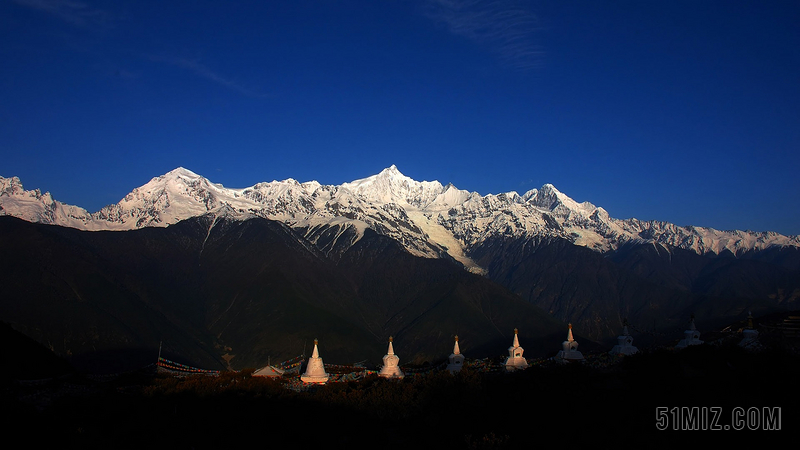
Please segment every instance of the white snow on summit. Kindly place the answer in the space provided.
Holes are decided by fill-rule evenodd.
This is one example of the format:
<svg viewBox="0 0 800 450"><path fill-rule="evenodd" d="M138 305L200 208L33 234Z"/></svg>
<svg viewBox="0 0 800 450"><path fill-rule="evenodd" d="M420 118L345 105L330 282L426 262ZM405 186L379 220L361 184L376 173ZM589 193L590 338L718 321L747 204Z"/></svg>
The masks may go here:
<svg viewBox="0 0 800 450"><path fill-rule="evenodd" d="M42 194L40 190L25 191L19 177L6 178L0 177L0 215L11 215L32 222L50 223L75 228L84 229L92 222L92 217L85 209L75 206L63 204L53 199L49 192Z"/></svg>
<svg viewBox="0 0 800 450"><path fill-rule="evenodd" d="M177 168L135 189L116 204L107 206L92 215L82 208L62 204L37 190L25 192L19 178L0 178L0 215L11 215L30 221L88 230L127 230L148 227L161 227L211 212L239 218L261 217L280 221L303 232L314 243L327 230L335 230L335 240L348 236L351 241L338 243L347 246L360 239L367 227L396 239L412 254L428 257L440 257L447 254L475 273L484 271L467 256L472 249L491 237L519 238L560 237L601 252L612 250L627 242L654 242L695 251L700 254L760 250L773 246L800 246L800 238L771 232L723 231L699 227L680 227L666 222L612 219L605 210L588 202L578 203L549 184L520 195L515 192L481 195L434 181L417 181L404 175L393 165L375 175L339 185L323 185L315 181L301 183L293 179L260 183L244 189L231 189L215 183L185 168Z"/></svg>
<svg viewBox="0 0 800 450"><path fill-rule="evenodd" d="M394 203L403 206L425 207L445 191L443 187L438 181L430 182L426 181L418 182L402 174L394 164L375 175L343 184L341 187L361 196L366 200L382 204Z"/></svg>

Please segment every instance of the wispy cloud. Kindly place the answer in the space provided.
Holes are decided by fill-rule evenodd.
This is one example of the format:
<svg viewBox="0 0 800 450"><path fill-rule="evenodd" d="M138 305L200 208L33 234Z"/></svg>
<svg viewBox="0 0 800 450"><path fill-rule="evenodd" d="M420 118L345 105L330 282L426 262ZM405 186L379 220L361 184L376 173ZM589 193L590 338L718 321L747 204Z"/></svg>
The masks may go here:
<svg viewBox="0 0 800 450"><path fill-rule="evenodd" d="M538 18L530 11L513 0L426 0L426 14L432 19L445 25L451 33L467 38L497 54L504 63L516 69L529 69L540 65L543 51L535 42L534 33L541 29Z"/></svg>
<svg viewBox="0 0 800 450"><path fill-rule="evenodd" d="M162 57L158 56L151 56L150 59L154 61L158 61L188 70L201 77L244 95L257 98L265 98L270 96L245 86L234 80L221 75L195 59Z"/></svg>
<svg viewBox="0 0 800 450"><path fill-rule="evenodd" d="M11 0L22 6L38 10L52 15L70 24L81 27L92 25L108 25L110 20L110 16L107 12L91 7L85 3L79 1L69 0Z"/></svg>

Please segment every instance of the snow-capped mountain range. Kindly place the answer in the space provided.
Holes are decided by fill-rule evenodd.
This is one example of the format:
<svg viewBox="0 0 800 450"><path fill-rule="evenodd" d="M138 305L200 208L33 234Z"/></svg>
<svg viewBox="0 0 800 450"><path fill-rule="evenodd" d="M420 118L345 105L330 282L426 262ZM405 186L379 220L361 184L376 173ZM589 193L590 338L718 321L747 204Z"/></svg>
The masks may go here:
<svg viewBox="0 0 800 450"><path fill-rule="evenodd" d="M188 218L213 213L241 219L261 217L280 221L300 231L313 243L321 229L336 228L336 237L351 240L335 244L348 246L359 239L367 227L395 239L412 254L434 258L449 255L474 272L484 272L468 255L488 237L531 238L558 237L600 252L611 251L629 242L655 242L704 254L729 251L735 254L777 246L800 247L800 237L782 235L774 232L722 231L709 228L676 225L666 222L611 218L605 210L588 202L578 203L549 184L520 195L515 192L485 195L458 189L451 184L444 186L437 181L416 181L404 175L393 165L376 175L339 185L323 185L315 181L301 183L293 179L260 183L244 189L226 188L184 168L178 168L135 189L119 202L92 214L80 207L62 204L39 190L25 191L18 177L0 178L0 215L10 215L30 221L88 230L129 230L147 227L164 227Z"/></svg>

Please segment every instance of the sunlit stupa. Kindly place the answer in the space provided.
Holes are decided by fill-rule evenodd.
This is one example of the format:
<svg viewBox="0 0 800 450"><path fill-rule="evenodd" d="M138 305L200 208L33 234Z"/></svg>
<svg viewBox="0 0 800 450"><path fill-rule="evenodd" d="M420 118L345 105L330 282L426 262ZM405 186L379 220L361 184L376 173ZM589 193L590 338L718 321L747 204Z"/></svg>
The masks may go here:
<svg viewBox="0 0 800 450"><path fill-rule="evenodd" d="M568 323L568 331L567 340L562 342L562 350L557 353L556 358L561 360L563 362L582 361L584 358L581 352L577 350L578 344L574 339L572 329L572 324Z"/></svg>
<svg viewBox="0 0 800 450"><path fill-rule="evenodd" d="M460 371L463 365L465 358L460 352L458 336L455 336L455 340L453 352L449 357L449 362L446 368L449 372L453 374Z"/></svg>
<svg viewBox="0 0 800 450"><path fill-rule="evenodd" d="M387 354L383 358L383 366L378 376L386 378L403 378L404 375L399 366L399 357L394 353L393 346L393 338L389 336L389 341Z"/></svg>
<svg viewBox="0 0 800 450"><path fill-rule="evenodd" d="M505 363L506 371L512 371L526 369L528 366L527 360L523 356L524 349L519 345L518 334L518 329L514 328L514 336L512 346L508 348L509 356Z"/></svg>
<svg viewBox="0 0 800 450"><path fill-rule="evenodd" d="M327 382L329 378L328 374L325 371L323 361L318 352L318 341L314 340L314 347L312 355L308 362L308 364L305 372L301 377L301 381L308 383L319 383L323 384Z"/></svg>

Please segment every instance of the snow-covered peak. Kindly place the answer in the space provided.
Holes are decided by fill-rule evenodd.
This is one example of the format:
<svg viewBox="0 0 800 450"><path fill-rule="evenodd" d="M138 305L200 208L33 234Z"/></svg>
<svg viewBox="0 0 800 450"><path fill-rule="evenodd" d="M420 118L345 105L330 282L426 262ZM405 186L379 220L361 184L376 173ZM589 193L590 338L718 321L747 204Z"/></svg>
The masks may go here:
<svg viewBox="0 0 800 450"><path fill-rule="evenodd" d="M532 198L538 193L538 189L534 188L526 192L520 197L523 202L527 202Z"/></svg>
<svg viewBox="0 0 800 450"><path fill-rule="evenodd" d="M153 178L143 186L136 188L121 201L126 202L135 201L136 198L159 196L191 195L194 196L199 190L210 189L215 191L223 188L219 185L214 184L205 178L187 169L180 167L171 171L164 175Z"/></svg>
<svg viewBox="0 0 800 450"><path fill-rule="evenodd" d="M404 177L404 176L399 170L395 164L391 164L388 168L383 169L380 173L381 174L385 174L388 176L395 176Z"/></svg>
<svg viewBox="0 0 800 450"><path fill-rule="evenodd" d="M439 181L416 181L402 174L394 164L375 175L340 185L341 187L357 194L367 200L383 204L394 203L405 206L423 207L431 202L445 190Z"/></svg>
<svg viewBox="0 0 800 450"><path fill-rule="evenodd" d="M540 189L528 191L521 199L535 207L548 210L560 216L569 216L576 213L582 216L588 217L594 213L597 207L589 202L578 203L567 195L562 193L553 185L548 183L543 185Z"/></svg>
<svg viewBox="0 0 800 450"><path fill-rule="evenodd" d="M384 187L390 188L401 185L408 185L417 182L401 173L394 164L389 167L384 169L377 174L365 178L354 180L348 183L343 183L341 186L359 194L372 190L378 190Z"/></svg>
<svg viewBox="0 0 800 450"><path fill-rule="evenodd" d="M540 189L529 191L533 194L528 197L527 201L534 206L536 206L544 209L553 210L563 203L567 199L573 203L576 203L559 191L553 185L548 183L543 185Z"/></svg>
<svg viewBox="0 0 800 450"><path fill-rule="evenodd" d="M219 208L222 204L217 197L226 197L234 194L220 185L215 185L203 177L187 169L180 167L161 176L155 177L142 186L134 189L115 205L106 206L95 214L100 219L108 223L117 225L106 228L138 228L150 226L166 226L186 218L199 216ZM102 222L97 226L103 230Z"/></svg>
<svg viewBox="0 0 800 450"><path fill-rule="evenodd" d="M24 190L22 183L18 177L5 178L0 176L0 215L11 215L31 222L50 223L76 228L85 229L92 219L90 215L85 209L75 206L63 204L53 199L49 191L42 194L39 189L28 191Z"/></svg>
<svg viewBox="0 0 800 450"><path fill-rule="evenodd" d="M447 209L464 204L467 201L474 196L479 197L478 193L470 193L469 191L457 189L454 185L449 183L443 190L433 201L426 205L426 209L431 211L441 209Z"/></svg>
<svg viewBox="0 0 800 450"><path fill-rule="evenodd" d="M182 177L192 179L204 178L203 177L190 170L183 167L179 167L169 172L164 175L165 178L171 178Z"/></svg>
<svg viewBox="0 0 800 450"><path fill-rule="evenodd" d="M8 196L20 193L24 191L23 186L19 178L15 176L10 178L5 178L0 175L0 195L8 195Z"/></svg>

